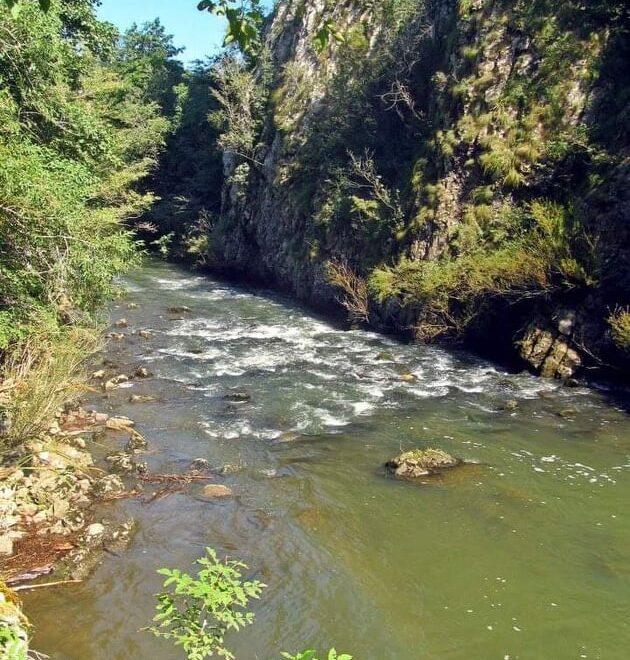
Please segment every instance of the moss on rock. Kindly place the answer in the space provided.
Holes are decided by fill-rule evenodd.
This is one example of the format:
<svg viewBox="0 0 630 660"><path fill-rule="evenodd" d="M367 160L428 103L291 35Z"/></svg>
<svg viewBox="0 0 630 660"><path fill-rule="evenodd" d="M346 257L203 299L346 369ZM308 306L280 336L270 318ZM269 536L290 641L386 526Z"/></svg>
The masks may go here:
<svg viewBox="0 0 630 660"><path fill-rule="evenodd" d="M386 467L389 471L400 477L412 479L431 475L444 469L449 469L455 467L462 462L441 449L426 448L428 449L416 449L405 452L387 462Z"/></svg>

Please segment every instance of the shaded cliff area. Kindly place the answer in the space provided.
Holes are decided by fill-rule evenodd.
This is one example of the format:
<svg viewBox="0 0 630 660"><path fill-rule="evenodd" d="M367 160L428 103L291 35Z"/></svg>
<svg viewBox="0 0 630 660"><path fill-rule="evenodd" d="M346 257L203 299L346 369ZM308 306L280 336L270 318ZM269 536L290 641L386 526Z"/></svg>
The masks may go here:
<svg viewBox="0 0 630 660"><path fill-rule="evenodd" d="M628 118L630 79L629 15L624 2L457 0L347 0L341 3L292 1L280 3L265 30L265 45L255 62L229 55L191 74L194 83L180 94L181 127L173 134L157 189L165 201L154 218L177 252L217 271L256 279L282 289L321 309L345 309L351 321L419 340L457 343L561 379L602 371L626 379L630 365L630 280ZM321 39L322 25L333 25L336 38Z"/></svg>

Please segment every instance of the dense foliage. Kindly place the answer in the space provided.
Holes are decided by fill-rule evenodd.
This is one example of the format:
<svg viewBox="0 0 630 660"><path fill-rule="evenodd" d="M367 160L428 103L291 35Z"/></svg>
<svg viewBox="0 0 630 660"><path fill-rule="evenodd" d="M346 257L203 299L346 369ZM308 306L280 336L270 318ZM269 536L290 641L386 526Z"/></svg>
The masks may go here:
<svg viewBox="0 0 630 660"><path fill-rule="evenodd" d="M53 1L44 13L36 2L20 1L18 13L0 5L0 254L0 351L38 328L48 332L65 324L87 323L104 299L112 293L112 277L136 257L133 238L120 221L143 214L153 201L151 194L139 194L136 184L151 171L168 128L154 90L163 90L160 67L175 51L158 52L136 48L138 30L131 31L119 44L117 30L95 18L95 4L89 0Z"/></svg>

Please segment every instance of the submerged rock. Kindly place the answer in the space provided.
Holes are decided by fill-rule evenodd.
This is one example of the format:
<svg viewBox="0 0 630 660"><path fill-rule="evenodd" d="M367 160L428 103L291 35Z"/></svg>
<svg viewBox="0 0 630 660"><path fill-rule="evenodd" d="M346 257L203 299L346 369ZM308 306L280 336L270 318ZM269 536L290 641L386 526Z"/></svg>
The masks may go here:
<svg viewBox="0 0 630 660"><path fill-rule="evenodd" d="M210 468L210 464L208 460L204 458L197 458L192 461L190 467L191 469L200 471L203 470L207 470Z"/></svg>
<svg viewBox="0 0 630 660"><path fill-rule="evenodd" d="M243 466L239 464L226 464L220 468L219 473L222 475L231 475L236 474L242 471Z"/></svg>
<svg viewBox="0 0 630 660"><path fill-rule="evenodd" d="M290 431L284 432L273 441L277 444L291 443L299 440L301 436L297 433Z"/></svg>
<svg viewBox="0 0 630 660"><path fill-rule="evenodd" d="M173 307L169 307L167 311L172 314L180 314L192 312L190 308L186 306L171 306Z"/></svg>
<svg viewBox="0 0 630 660"><path fill-rule="evenodd" d="M145 403L155 401L155 397L148 395L144 395L132 394L129 398L129 403Z"/></svg>
<svg viewBox="0 0 630 660"><path fill-rule="evenodd" d="M238 403L243 403L251 401L251 395L247 392L243 390L233 390L224 395L224 400L233 402Z"/></svg>
<svg viewBox="0 0 630 660"><path fill-rule="evenodd" d="M518 401L514 400L506 400L501 407L501 410L508 411L513 411L519 408L519 406Z"/></svg>
<svg viewBox="0 0 630 660"><path fill-rule="evenodd" d="M427 476L440 471L458 466L462 462L441 449L432 449L430 448L425 450L417 449L405 452L389 461L384 465L389 471L400 477L411 479Z"/></svg>
<svg viewBox="0 0 630 660"><path fill-rule="evenodd" d="M229 487L222 485L215 484L211 484L204 487L202 492L205 497L214 498L224 498L233 496L233 491Z"/></svg>
<svg viewBox="0 0 630 660"><path fill-rule="evenodd" d="M65 556L57 570L58 576L81 580L85 579L102 560L105 551L111 555L124 550L128 544L135 525L132 520L119 524L114 524L104 519L101 523L95 522L88 526L77 540L75 548Z"/></svg>
<svg viewBox="0 0 630 660"><path fill-rule="evenodd" d="M146 368L144 367L139 367L134 373L134 377L143 379L152 377L153 374Z"/></svg>

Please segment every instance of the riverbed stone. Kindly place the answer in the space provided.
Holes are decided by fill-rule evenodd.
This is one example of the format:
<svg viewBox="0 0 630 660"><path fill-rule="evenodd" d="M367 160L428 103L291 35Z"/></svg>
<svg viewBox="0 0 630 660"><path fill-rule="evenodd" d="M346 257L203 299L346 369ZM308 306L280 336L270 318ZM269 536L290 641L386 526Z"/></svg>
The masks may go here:
<svg viewBox="0 0 630 660"><path fill-rule="evenodd" d="M428 476L445 469L453 468L460 464L461 462L443 450L430 448L426 449L417 449L405 452L387 462L385 465L388 470L399 477L413 479Z"/></svg>
<svg viewBox="0 0 630 660"><path fill-rule="evenodd" d="M243 466L240 464L226 464L220 468L219 473L222 475L232 475L240 473L243 470Z"/></svg>
<svg viewBox="0 0 630 660"><path fill-rule="evenodd" d="M132 430L129 441L126 446L126 451L131 453L144 450L148 447L148 443L146 439L141 434L136 431Z"/></svg>
<svg viewBox="0 0 630 660"><path fill-rule="evenodd" d="M244 390L236 389L231 391L224 395L224 400L229 401L236 403L245 403L251 401L251 395Z"/></svg>
<svg viewBox="0 0 630 660"><path fill-rule="evenodd" d="M233 496L233 491L228 487L224 485L215 484L205 485L202 492L205 497L214 498L225 498Z"/></svg>
<svg viewBox="0 0 630 660"><path fill-rule="evenodd" d="M116 389L119 385L128 381L130 379L124 373L110 379L104 383L103 388L106 392Z"/></svg>
<svg viewBox="0 0 630 660"><path fill-rule="evenodd" d="M105 497L114 495L118 495L124 492L125 487L119 476L114 474L110 474L103 477L94 482L93 487L95 494L100 497Z"/></svg>
<svg viewBox="0 0 630 660"><path fill-rule="evenodd" d="M191 469L196 470L207 470L210 468L210 464L208 460L204 458L196 458L191 463Z"/></svg>
<svg viewBox="0 0 630 660"><path fill-rule="evenodd" d="M113 471L120 473L127 473L135 471L139 465L134 460L131 454L124 452L117 452L107 456L105 459Z"/></svg>
<svg viewBox="0 0 630 660"><path fill-rule="evenodd" d="M134 375L137 378L144 379L152 377L153 374L145 367L140 367L135 370Z"/></svg>
<svg viewBox="0 0 630 660"><path fill-rule="evenodd" d="M148 395L144 395L132 394L129 398L129 403L146 403L155 401L155 397Z"/></svg>
<svg viewBox="0 0 630 660"><path fill-rule="evenodd" d="M106 428L110 430L126 432L131 430L135 423L130 419L126 417L112 417L107 420L106 424Z"/></svg>
<svg viewBox="0 0 630 660"><path fill-rule="evenodd" d="M289 431L281 433L275 440L275 443L280 444L291 443L297 441L301 436L297 433Z"/></svg>

